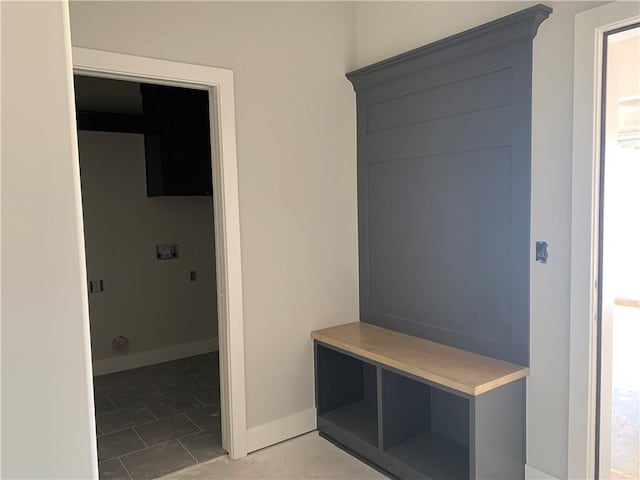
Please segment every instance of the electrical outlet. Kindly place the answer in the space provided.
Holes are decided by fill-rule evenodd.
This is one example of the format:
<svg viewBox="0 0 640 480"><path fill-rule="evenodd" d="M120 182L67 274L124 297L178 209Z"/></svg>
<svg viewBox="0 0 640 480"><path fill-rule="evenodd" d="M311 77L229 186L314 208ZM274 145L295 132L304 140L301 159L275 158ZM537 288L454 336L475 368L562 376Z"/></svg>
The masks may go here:
<svg viewBox="0 0 640 480"><path fill-rule="evenodd" d="M195 270L191 270L189 273L191 282L195 282L197 279L197 271Z"/></svg>
<svg viewBox="0 0 640 480"><path fill-rule="evenodd" d="M104 291L104 287L103 280L92 280L90 281L89 282L89 293L98 293Z"/></svg>

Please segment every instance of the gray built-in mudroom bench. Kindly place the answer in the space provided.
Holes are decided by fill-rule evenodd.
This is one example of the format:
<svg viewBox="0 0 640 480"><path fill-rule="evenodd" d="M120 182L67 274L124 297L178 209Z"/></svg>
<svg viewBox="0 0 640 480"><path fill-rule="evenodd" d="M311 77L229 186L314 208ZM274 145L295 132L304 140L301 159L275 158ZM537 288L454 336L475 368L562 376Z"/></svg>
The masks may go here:
<svg viewBox="0 0 640 480"><path fill-rule="evenodd" d="M541 23L550 15L552 9L538 5L348 74L356 92L358 156L357 160L360 321L311 333L314 340L318 429L322 435L393 476L404 479L466 479L515 480L524 478L525 452L525 392L529 361L529 302L531 171L531 84L533 40Z"/></svg>
<svg viewBox="0 0 640 480"><path fill-rule="evenodd" d="M527 368L361 322L357 322L314 332L316 369L316 394L318 414L318 430L326 436L374 463L384 470L401 478L466 479L472 478L503 479L521 479L524 463L524 429L525 425L524 378L528 373Z"/></svg>

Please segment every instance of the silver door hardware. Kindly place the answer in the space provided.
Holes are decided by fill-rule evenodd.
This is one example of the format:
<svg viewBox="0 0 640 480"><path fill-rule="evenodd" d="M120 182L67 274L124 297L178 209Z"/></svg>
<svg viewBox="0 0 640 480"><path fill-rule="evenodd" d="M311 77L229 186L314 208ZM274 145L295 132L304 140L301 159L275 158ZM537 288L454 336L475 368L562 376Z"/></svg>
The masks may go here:
<svg viewBox="0 0 640 480"><path fill-rule="evenodd" d="M90 281L89 282L89 293L98 293L103 291L104 287L103 280L92 280Z"/></svg>
<svg viewBox="0 0 640 480"><path fill-rule="evenodd" d="M548 243L545 241L536 241L536 262L546 264L548 259Z"/></svg>

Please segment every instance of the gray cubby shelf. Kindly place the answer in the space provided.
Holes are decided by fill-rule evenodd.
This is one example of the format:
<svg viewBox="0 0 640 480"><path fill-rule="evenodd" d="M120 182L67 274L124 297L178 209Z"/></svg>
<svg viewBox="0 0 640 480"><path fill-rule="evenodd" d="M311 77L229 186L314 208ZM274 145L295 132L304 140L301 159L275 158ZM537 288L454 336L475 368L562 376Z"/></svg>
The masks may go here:
<svg viewBox="0 0 640 480"><path fill-rule="evenodd" d="M404 479L459 480L479 479L512 480L524 477L524 378L528 372L528 368L493 359L378 327L359 322L313 332L314 337L318 429L323 436L372 463L395 477Z"/></svg>
<svg viewBox="0 0 640 480"><path fill-rule="evenodd" d="M378 441L377 420L377 410L376 405L371 402L362 400L324 413L321 417L327 422L342 428L346 431L353 433L357 437L370 444L376 446Z"/></svg>
<svg viewBox="0 0 640 480"><path fill-rule="evenodd" d="M387 454L397 460L434 479L445 478L460 480L469 478L469 462L468 458L469 452L468 448L460 445L446 438L431 432L423 432L409 438L386 451Z"/></svg>
<svg viewBox="0 0 640 480"><path fill-rule="evenodd" d="M469 400L399 374L382 368L382 386L383 450L386 454L431 478L469 479Z"/></svg>
<svg viewBox="0 0 640 480"><path fill-rule="evenodd" d="M345 355L329 347L319 346L316 350L317 364L319 368L317 375L318 381L323 387L317 390L318 414L323 423L333 426L375 447L378 445L378 416L376 366L354 357Z"/></svg>

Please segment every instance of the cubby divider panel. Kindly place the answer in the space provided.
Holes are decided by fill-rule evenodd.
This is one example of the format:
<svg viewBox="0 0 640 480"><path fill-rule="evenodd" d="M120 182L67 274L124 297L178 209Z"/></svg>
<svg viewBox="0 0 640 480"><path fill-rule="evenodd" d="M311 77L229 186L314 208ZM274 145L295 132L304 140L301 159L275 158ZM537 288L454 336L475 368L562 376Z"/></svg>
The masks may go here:
<svg viewBox="0 0 640 480"><path fill-rule="evenodd" d="M377 448L378 440L377 375L375 366L354 357L317 344L316 349L317 373L317 394L318 414L320 419L353 435Z"/></svg>
<svg viewBox="0 0 640 480"><path fill-rule="evenodd" d="M382 368L383 447L386 454L429 477L435 479L469 479L469 400L464 397Z"/></svg>

